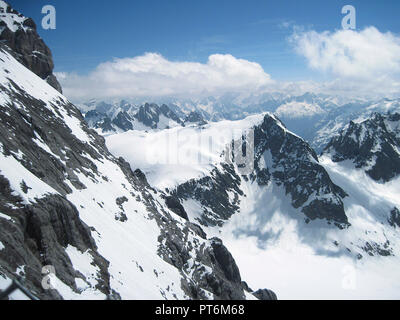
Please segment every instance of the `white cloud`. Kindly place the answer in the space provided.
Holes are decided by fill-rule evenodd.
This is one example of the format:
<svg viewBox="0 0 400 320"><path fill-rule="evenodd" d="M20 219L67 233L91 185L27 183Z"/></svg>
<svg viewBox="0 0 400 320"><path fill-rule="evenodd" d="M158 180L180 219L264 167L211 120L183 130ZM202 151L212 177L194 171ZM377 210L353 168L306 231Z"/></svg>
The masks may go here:
<svg viewBox="0 0 400 320"><path fill-rule="evenodd" d="M217 54L211 55L206 63L175 61L171 61L156 53L149 53L131 58L116 59L101 64L87 75L79 75L72 73L57 73L65 94L73 101L86 100L92 98L105 99L136 98L155 101L165 97L182 98L199 98L212 95L217 96L232 92L246 96L261 96L265 93L277 92L293 95L300 95L307 92L321 93L356 98L400 97L400 37L390 32L381 32L373 26L359 31L349 30L326 31L322 32L301 30L299 27L293 26L294 31L289 40L298 54L305 57L309 67L325 74L325 80L317 82L308 80L293 82L273 81L268 73L257 63L227 55Z"/></svg>
<svg viewBox="0 0 400 320"><path fill-rule="evenodd" d="M153 53L147 53L142 56L132 58L116 59L110 62L102 63L93 71L84 77L76 74L61 73L57 74L62 85L65 93L70 99L85 99L93 97L100 98L140 97L187 96L222 93L231 91L240 92L245 92L249 90L257 90L262 87L271 84L272 80L259 64L242 59L238 59L230 55L215 54L210 56L206 64L191 62L179 62L169 61L159 54Z"/></svg>
<svg viewBox="0 0 400 320"><path fill-rule="evenodd" d="M309 67L325 74L326 80L318 83L309 81L309 87L313 87L310 91L317 93L333 94L348 97L359 97L370 98L387 97L392 98L400 96L400 37L390 32L381 32L373 26L358 31L354 30L342 30L318 32L313 30L305 31L301 27L294 26L294 31L289 41L294 47L296 52L307 59Z"/></svg>
<svg viewBox="0 0 400 320"><path fill-rule="evenodd" d="M284 117L296 119L297 118L308 117L321 114L324 113L324 112L319 105L315 104L311 104L303 102L292 101L287 103L283 104L276 109L275 114L279 117Z"/></svg>
<svg viewBox="0 0 400 320"><path fill-rule="evenodd" d="M317 70L330 72L337 76L350 79L372 80L398 76L400 72L400 37L397 36L390 32L383 33L374 27L369 27L360 31L350 30L340 30L333 32L326 31L324 32L308 31L304 32L295 31L291 38L297 52L306 58L310 67Z"/></svg>

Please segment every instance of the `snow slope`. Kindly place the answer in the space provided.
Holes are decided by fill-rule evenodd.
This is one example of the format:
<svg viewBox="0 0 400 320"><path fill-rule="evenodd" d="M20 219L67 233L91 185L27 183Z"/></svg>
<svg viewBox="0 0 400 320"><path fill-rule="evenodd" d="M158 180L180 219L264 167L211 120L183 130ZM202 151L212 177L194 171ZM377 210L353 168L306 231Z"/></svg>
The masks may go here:
<svg viewBox="0 0 400 320"><path fill-rule="evenodd" d="M227 120L201 126L177 127L156 132L145 132L134 130L119 134L107 136L106 141L108 147L111 152L128 160L132 166L140 169L145 172L151 185L161 189L172 188L191 179L203 176L210 172L214 165L224 160L222 153L230 142L239 138L257 124L261 123L264 118L265 114L259 114L247 118L241 121L231 121ZM141 146L141 153L135 150L134 146Z"/></svg>
<svg viewBox="0 0 400 320"><path fill-rule="evenodd" d="M281 299L400 299L400 273L398 269L400 261L400 248L398 238L398 228L389 227L387 220L390 210L399 205L400 178L384 185L375 182L361 170L356 171L350 166L334 164L329 158L325 157L320 160L335 183L343 188L350 196L344 199L346 213L352 226L345 231L314 227L308 228L287 213L294 210L288 207L282 210L282 204L285 200L283 194L270 198L272 194L249 185L252 190L245 191L247 198L241 207L240 213L233 216L223 228L217 232L237 258L237 262L250 286L254 283L266 283L282 294ZM384 244L390 240L393 256L371 256L359 249L367 242ZM358 252L363 255L362 260L353 255ZM336 240L339 246L333 245ZM346 252L348 247L352 252Z"/></svg>
<svg viewBox="0 0 400 320"><path fill-rule="evenodd" d="M99 252L110 261L110 270L113 289L119 292L122 299L140 299L163 298L163 293L167 299L174 297L165 289L169 286L177 288L174 292L178 298L185 298L184 294L179 287L180 275L178 270L164 261L157 255L159 230L155 221L150 220L145 205L131 196L133 189L128 187L130 183L121 170L112 160L104 158L100 161L93 159L86 155L97 166L98 172L97 177L88 178L81 172L76 172L78 179L86 185L86 190L79 190L67 181L73 192L66 197L80 209L80 218L88 225L96 229L95 236ZM59 103L67 103L66 99L41 79L22 66L12 57L4 52L0 52L1 69L0 80L1 85L11 88L10 80L17 83L27 94L34 98L45 102L48 109L53 111L53 105ZM39 198L43 198L46 193L58 193L22 166L14 156L5 156L1 152L0 159L0 173L9 179L15 194L22 197L27 203ZM91 143L92 139L81 127L81 123L77 118L68 115L68 111L60 106L57 110L58 117L72 130L72 134L85 143ZM115 213L121 210L114 199L125 196L131 200L123 207L129 213L128 222L120 223L115 220ZM80 252L75 248L70 246L67 252L70 256L76 270L82 271L81 265L83 260L90 259L90 255ZM94 298L105 299L104 294L93 289L94 285L82 289L81 298L88 298L86 291L90 292L89 297ZM20 109L25 107L7 95L2 94L0 100L3 109L15 103ZM22 180L31 188L27 195L20 188L20 184ZM64 298L70 298L77 297L69 290L65 290L65 286L61 286L64 290ZM83 270L91 265L89 260L84 266ZM152 270L157 270L159 274L158 278ZM108 181L104 181L101 177L107 177ZM141 272L139 265L146 271ZM103 207L99 207L99 203L104 203ZM20 159L25 155L21 154Z"/></svg>

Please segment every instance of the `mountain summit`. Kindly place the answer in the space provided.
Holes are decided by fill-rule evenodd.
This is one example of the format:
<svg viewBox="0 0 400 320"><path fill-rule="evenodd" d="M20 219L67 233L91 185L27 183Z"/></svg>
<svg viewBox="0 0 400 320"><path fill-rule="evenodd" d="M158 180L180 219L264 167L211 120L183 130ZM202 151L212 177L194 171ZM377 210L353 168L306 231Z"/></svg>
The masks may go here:
<svg viewBox="0 0 400 320"><path fill-rule="evenodd" d="M0 41L7 45L12 50L11 52L16 59L41 78L45 80L58 91L62 94L62 89L56 77L53 73L54 65L51 51L44 42L37 32L37 28L35 23L31 18L27 18L17 11L4 1L0 0Z"/></svg>

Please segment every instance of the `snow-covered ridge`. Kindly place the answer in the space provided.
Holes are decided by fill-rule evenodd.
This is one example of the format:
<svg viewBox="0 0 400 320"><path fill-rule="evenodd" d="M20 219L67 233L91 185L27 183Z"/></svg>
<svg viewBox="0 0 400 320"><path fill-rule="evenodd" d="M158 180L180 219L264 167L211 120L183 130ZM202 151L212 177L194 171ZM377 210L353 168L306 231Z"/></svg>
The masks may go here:
<svg viewBox="0 0 400 320"><path fill-rule="evenodd" d="M270 282L275 273L277 286L288 289L286 297L295 298L300 296L297 286L304 288L304 283L292 275L302 273L312 285L304 295L312 298L367 297L379 296L397 297L400 280L397 274L389 272L387 276L392 282L383 280L378 271L378 265L388 271L398 264L400 252L396 234L397 208L400 204L395 195L398 190L398 179L381 186L366 175L343 163L334 163L327 155L319 159L316 153L304 140L292 133L275 117L267 113L237 121L220 121L197 128L175 128L158 132L147 132L131 131L107 137L107 144L117 154L123 154L132 164L144 170L152 183L178 196L190 220L201 224L207 233L221 236L236 253L240 265L249 279ZM265 136L256 130L256 139L260 147L254 174L242 176L235 166L231 168L222 155L226 146L252 128L260 126L268 118L262 129L269 133ZM365 280L369 278L377 282L359 286L351 292L341 287L342 270L352 268ZM317 200L314 204L318 218L310 222L301 210ZM394 131L398 131L397 121L386 121L386 126ZM345 228L335 228L327 220L345 222ZM283 285L281 280L289 277L299 285L293 287L289 282ZM143 153L139 153L128 146L146 146ZM258 274L253 274L253 266L260 264ZM386 288L383 294L376 294L376 288ZM274 268L262 266L273 260ZM313 212L306 210L310 217L315 217ZM290 259L296 255L296 264ZM264 276L263 268L269 271ZM318 277L323 274L326 281ZM380 192L374 196L374 189Z"/></svg>
<svg viewBox="0 0 400 320"><path fill-rule="evenodd" d="M101 134L107 135L124 132L129 130L152 131L157 131L180 126L201 125L206 123L201 114L194 112L187 115L179 113L179 117L172 108L164 104L161 105L145 103L144 105L134 105L123 100L118 103L113 104L92 102L79 105L80 110L84 113L85 119L91 128L93 128Z"/></svg>
<svg viewBox="0 0 400 320"><path fill-rule="evenodd" d="M128 160L133 167L137 167L146 173L150 183L160 189L172 188L191 179L200 177L209 173L215 165L224 160L223 154L229 144L233 140L237 140L257 125L261 124L267 113L247 117L245 120L233 121L227 120L209 124L199 127L177 127L156 132L152 131L146 132L135 130L128 131L120 134L106 136L107 145L112 153L123 157ZM140 153L134 146L140 146Z"/></svg>
<svg viewBox="0 0 400 320"><path fill-rule="evenodd" d="M19 86L24 91L31 96L46 103L50 107L52 103L62 102L65 103L68 101L66 97L61 94L56 90L42 81L42 79L29 70L28 70L22 65L12 56L4 50L0 50L1 73L0 74L0 84L9 88L12 88L12 84L10 80ZM12 101L5 95L0 96L3 100L0 101L2 104Z"/></svg>
<svg viewBox="0 0 400 320"><path fill-rule="evenodd" d="M270 112L278 116L289 130L300 136L310 143L319 153L334 135L342 129L352 120L366 118L373 112L400 111L400 101L384 99L377 101L368 101L355 99L351 100L308 93L301 96L277 95L268 95L244 99L240 99L234 94L221 97L210 97L198 100L189 100L169 99L157 101L160 105L164 104L182 120L186 118L191 112L197 112L205 121L214 122L222 120L241 120L248 116L266 112ZM94 100L78 105L84 114L90 111L105 113L109 110L115 113L113 110L121 109L129 114L133 115L139 107L147 101L154 101L149 97L146 101L131 99L119 101L105 102ZM114 123L110 126L106 123L105 127L111 130L107 134L132 130L128 128L121 129L114 128ZM151 130L151 128L133 124L133 130ZM102 123L96 125L88 116L88 121L91 127L101 127ZM172 121L170 127L176 126ZM161 130L166 127L160 126ZM109 122L113 120L112 115ZM103 134L105 130L99 132Z"/></svg>
<svg viewBox="0 0 400 320"><path fill-rule="evenodd" d="M370 177L377 181L386 182L400 174L400 113L386 113L388 114L373 113L368 119L357 119L355 123L353 121L342 130L339 135L335 137L329 142L324 151L324 154L329 154L332 159L336 162L342 162L348 160L352 161L354 166L359 169L363 169Z"/></svg>

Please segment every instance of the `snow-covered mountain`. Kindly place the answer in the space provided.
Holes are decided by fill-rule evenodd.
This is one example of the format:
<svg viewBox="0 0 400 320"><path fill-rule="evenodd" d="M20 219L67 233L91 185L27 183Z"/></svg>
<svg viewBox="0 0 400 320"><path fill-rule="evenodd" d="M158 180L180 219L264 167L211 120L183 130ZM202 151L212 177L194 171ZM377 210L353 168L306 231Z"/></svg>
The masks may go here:
<svg viewBox="0 0 400 320"><path fill-rule="evenodd" d="M384 113L400 111L400 100L383 99L378 101L372 101L356 99L352 100L329 96L307 93L301 96L273 95L264 95L260 97L249 97L240 99L235 95L219 97L210 97L206 99L189 101L169 99L162 102L162 108L169 110L173 116L168 116L157 126L160 111L153 111L153 123L146 127L141 120L136 119L137 110L147 105L157 109L161 109L155 104L137 104L124 100L111 103L95 100L78 105L81 111L86 115L86 119L91 127L103 130L108 133L121 132L133 129L138 130L152 130L151 125L156 129L163 129L167 127L165 119L170 123L170 127L181 124L191 115L195 114L199 124L224 120L240 120L249 116L266 112L270 112L277 116L284 123L287 128L307 141L319 154L323 150L327 143L352 120L366 119L374 112ZM115 124L117 115L123 123Z"/></svg>
<svg viewBox="0 0 400 320"><path fill-rule="evenodd" d="M400 219L399 101L386 99L379 101L352 100L309 93L299 96L274 93L260 95L232 94L196 100L167 99L156 104L130 100L108 102L95 100L76 106L60 93L61 89L51 81L52 67L51 53L37 34L31 22L0 0L1 33L24 38L29 45L28 52L12 46L6 38L0 44L0 290L19 274L30 291L42 299L254 299L275 299L275 294L267 289L255 291L249 288L272 287L282 298L400 298L400 244L398 234ZM54 289L46 290L42 284L48 270L56 271L51 276ZM36 45L43 49L40 56L33 51ZM40 73L46 63L48 76ZM35 57L26 61L24 54ZM12 298L23 298L19 292Z"/></svg>
<svg viewBox="0 0 400 320"><path fill-rule="evenodd" d="M400 246L398 238L399 177L393 166L388 168L392 175L392 180L387 183L379 184L362 170L330 158L330 153L325 153L320 157L306 141L289 131L277 117L268 112L236 121L222 121L210 123L201 127L176 128L155 132L131 131L106 137L106 144L114 154L121 155L146 173L151 184L180 200L182 206L181 210L190 221L200 224L207 233L220 236L236 254L241 268L252 281L273 281L273 274L279 274L282 278L309 272L319 279L302 295L314 298L329 297L398 297L400 282L399 273L384 274L391 283L381 282L352 291L347 291L341 287L342 269L349 265L370 280L382 275L369 269L376 265L390 269L399 264ZM254 264L267 264L272 258L276 269L254 274ZM301 297L295 294L294 285L285 287L277 280L274 284L290 293L286 297ZM386 128L390 127L394 133L398 130L394 115L387 118ZM243 151L251 153L254 149L250 162L237 161ZM370 125L367 136L379 137L380 129ZM296 269L296 264L306 260L317 261L313 266L302 265L302 269ZM380 159L379 152L387 161L386 148L373 150L375 156ZM144 145L140 154L129 149L129 145ZM390 139L391 150L396 150L392 135L384 136L378 139ZM373 295L379 284L383 286L386 293ZM300 257L292 253L287 257L287 250L304 252ZM334 284L329 281L335 277L340 278ZM325 274L325 269L330 270L331 275ZM393 164L398 169L396 159ZM327 290L322 296L321 290ZM281 270L288 271L282 275Z"/></svg>
<svg viewBox="0 0 400 320"><path fill-rule="evenodd" d="M289 96L280 94L272 95L272 94L254 97L242 97L241 95L229 94L219 97L212 97L191 100L185 99L156 99L157 103L172 110L179 118L184 119L194 112L203 118L203 120L216 122L222 120L240 120L250 115L257 114L264 112L273 112L280 117L289 119L296 118L312 117L325 112L339 105L341 101L331 97L319 96L309 93L301 96ZM76 104L83 113L95 110L101 113L105 113L109 116L113 115L122 105L125 111L130 110L137 110L139 105L143 105L148 101L153 100L140 100L132 99L108 102L94 99L84 103Z"/></svg>
<svg viewBox="0 0 400 320"><path fill-rule="evenodd" d="M154 130L161 130L172 127L190 125L201 125L206 123L200 113L194 111L186 115L181 113L182 118L175 113L172 109L165 104L159 105L152 103L147 103L137 106L123 100L114 104L102 102L98 103L88 103L80 106L81 111L84 112L85 121L89 124L90 127L95 129L102 134L112 134L118 132L123 132L131 130L139 130L143 131Z"/></svg>
<svg viewBox="0 0 400 320"><path fill-rule="evenodd" d="M374 180L380 182L387 182L397 177L400 173L400 113L390 113L386 114L374 113L371 117L358 123L351 121L349 125L337 136L330 141L324 150L324 154L328 155L335 162L351 161L356 169L362 169Z"/></svg>
<svg viewBox="0 0 400 320"><path fill-rule="evenodd" d="M151 184L178 199L184 216L201 225L206 232L221 237L235 254L248 279L264 281L266 285L279 278L288 278L299 271L286 266L293 263L292 259L316 261L312 269L304 267L300 272L311 273L310 277L323 274L326 265L334 266L325 279L336 273L336 282L331 284L333 293L327 291L324 297L377 298L374 294L378 287L386 293L378 297L398 297L400 283L399 274L391 274L384 279L376 268L397 268L399 261L398 227L399 189L398 136L395 118L400 109L400 101L385 99L374 101L356 99L352 100L309 93L301 96L271 95L244 98L237 95L207 98L200 101L177 100L163 101L175 114L184 119L192 112L200 114L209 122L197 127L176 127L165 130L130 130L106 137L106 144L114 154L122 156L145 172ZM379 278L374 285L359 287L354 292L341 288L341 270L350 266L364 277L364 281ZM240 164L226 158L229 145L236 145L238 150L254 150L254 162L244 174ZM312 298L321 298L315 293L325 289L316 279L314 291L294 294L295 288L310 284L302 283L295 285L300 280L291 278L292 284L285 287L277 280L274 284L290 298L308 296ZM265 276L255 276L253 268L255 264L277 259ZM253 132L255 142L241 148L237 146L249 132ZM142 153L133 152L128 145L143 145ZM305 253L295 258L293 252L287 253L289 249ZM257 252L258 260L246 252L250 248L252 253ZM287 270L283 275L277 270ZM280 256L288 258L282 262ZM278 272L279 277L270 276Z"/></svg>
<svg viewBox="0 0 400 320"><path fill-rule="evenodd" d="M114 299L238 299L275 298L274 294L267 289L254 292L244 283L234 259L220 239L208 236L200 226L181 217L178 198L151 186L142 171L135 170L122 158L115 157L108 151L104 139L88 126L78 109L44 80L33 72L42 61L33 59L30 69L15 58L15 51L2 41L0 45L0 271L0 290L4 289L15 276L21 276L29 290L40 299L103 299L107 297ZM15 25L24 19L1 0L2 19L6 11L7 24ZM31 41L38 41L34 33L24 30ZM49 277L53 288L48 289L42 282ZM12 298L23 298L18 291ZM139 154L140 147L134 147Z"/></svg>

